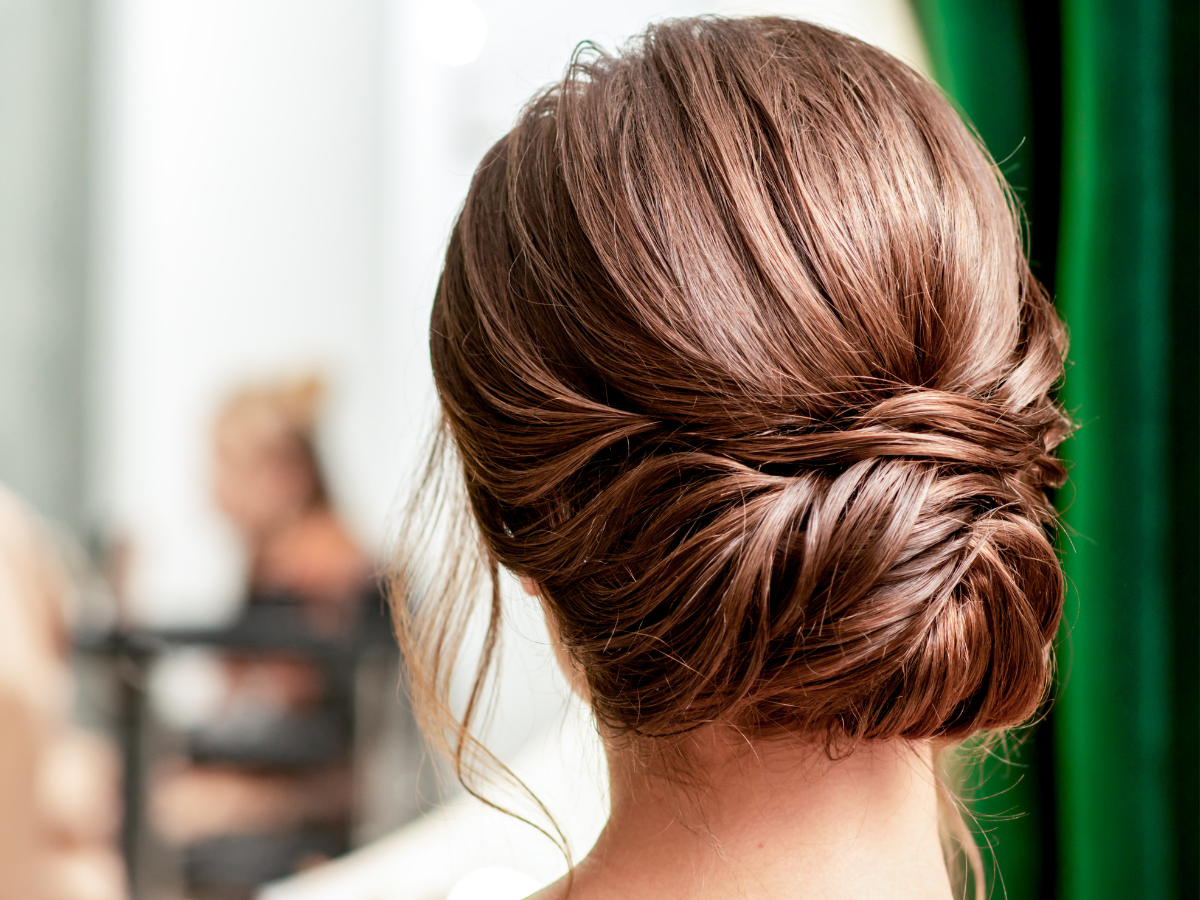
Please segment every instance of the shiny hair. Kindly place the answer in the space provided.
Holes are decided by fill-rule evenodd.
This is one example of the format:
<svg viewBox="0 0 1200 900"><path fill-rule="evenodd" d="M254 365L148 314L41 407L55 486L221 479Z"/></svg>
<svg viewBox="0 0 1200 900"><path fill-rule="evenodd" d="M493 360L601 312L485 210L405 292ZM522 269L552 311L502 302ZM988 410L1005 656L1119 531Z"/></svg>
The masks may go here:
<svg viewBox="0 0 1200 900"><path fill-rule="evenodd" d="M537 96L480 164L450 241L432 315L430 353L444 417L444 450L455 454L492 580L499 565L536 581L549 616L586 683L591 707L606 734L656 740L724 721L754 738L792 732L832 745L894 738L955 740L1026 721L1045 696L1064 590L1046 489L1063 483L1065 470L1052 453L1071 425L1050 394L1063 372L1066 332L1024 258L1019 215L996 164L935 86L887 53L838 32L783 18L699 19L657 23L617 56L584 47L560 83ZM419 700L445 689L439 674L454 654L461 594L401 611L400 625ZM487 672L503 610L495 588L481 677ZM479 712L480 682L466 717Z"/></svg>

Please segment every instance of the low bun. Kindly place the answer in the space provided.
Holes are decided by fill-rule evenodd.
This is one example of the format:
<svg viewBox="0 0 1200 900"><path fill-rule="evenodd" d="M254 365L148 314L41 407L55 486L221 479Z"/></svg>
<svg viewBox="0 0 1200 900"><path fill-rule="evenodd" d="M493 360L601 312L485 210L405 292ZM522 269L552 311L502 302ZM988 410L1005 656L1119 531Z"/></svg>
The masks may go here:
<svg viewBox="0 0 1200 900"><path fill-rule="evenodd" d="M1050 394L1063 369L1065 331L1023 257L1017 219L997 168L934 87L880 50L816 26L781 19L705 20L657 24L621 56L577 58L563 83L537 99L480 165L451 240L433 314L431 352L442 408L488 557L539 584L548 613L585 677L595 713L608 732L665 738L720 720L757 734L802 730L828 739L955 738L1024 721L1044 696L1063 589L1047 492L1066 478L1054 451L1071 427Z"/></svg>
<svg viewBox="0 0 1200 900"><path fill-rule="evenodd" d="M674 433L667 445L590 497L588 504L544 534L513 532L496 543L502 560L521 558L526 573L543 585L564 640L583 664L597 713L608 727L661 737L724 718L753 729L802 728L867 739L954 737L1020 722L1038 705L1047 680L1050 645L1061 607L1062 577L1046 528L1053 518L1041 489L1062 482L1061 463L1049 456L1039 416L1014 417L953 395L932 393L890 398L860 417L855 428L704 441L699 433ZM973 434L971 412L979 417L981 431Z"/></svg>

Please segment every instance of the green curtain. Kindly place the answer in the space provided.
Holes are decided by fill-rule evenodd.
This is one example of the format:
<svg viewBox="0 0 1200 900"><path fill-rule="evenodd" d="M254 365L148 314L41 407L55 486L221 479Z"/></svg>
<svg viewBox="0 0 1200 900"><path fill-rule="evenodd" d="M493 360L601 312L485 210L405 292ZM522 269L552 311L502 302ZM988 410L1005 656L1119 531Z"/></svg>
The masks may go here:
<svg viewBox="0 0 1200 900"><path fill-rule="evenodd" d="M1072 466L1071 481L1057 498L1067 526L1062 550L1070 586L1059 654L1060 690L1050 717L1029 735L1009 766L986 760L976 773L975 806L996 855L995 896L1078 899L1196 897L1197 837L1197 693L1198 520L1197 485L1197 199L1196 3L1161 0L1062 0L1061 4L991 0L916 0L938 79L982 136L1027 209L1034 269L1055 294L1071 332L1070 364L1061 397L1082 427L1062 450Z"/></svg>
<svg viewBox="0 0 1200 900"><path fill-rule="evenodd" d="M1171 46L1172 6L1162 0L1064 0L1063 8L1063 214L1060 241L1060 304L1072 332L1072 367L1062 393L1083 427L1067 449L1075 491L1066 514L1073 532L1065 562L1072 587L1068 596L1069 627L1061 705L1060 776L1062 888L1066 898L1173 898L1187 881L1183 866L1196 866L1196 857L1181 845L1181 790L1188 776L1176 768L1194 710L1181 705L1182 680L1197 678L1181 666L1194 647L1171 639L1196 603L1196 584L1177 582L1174 552L1197 552L1175 544L1177 526L1195 532L1196 499L1177 463L1195 452L1195 386L1172 377L1183 356L1196 354L1196 335L1171 337L1172 307L1195 306L1195 298L1172 284L1172 258L1182 251L1195 269L1195 246L1172 249L1171 231L1184 226L1185 206L1196 202L1181 195L1184 160L1171 154L1180 134L1171 122L1188 111L1172 108L1171 55L1182 51L1195 58L1195 30L1190 47ZM1188 408L1192 437L1172 426L1172 408Z"/></svg>

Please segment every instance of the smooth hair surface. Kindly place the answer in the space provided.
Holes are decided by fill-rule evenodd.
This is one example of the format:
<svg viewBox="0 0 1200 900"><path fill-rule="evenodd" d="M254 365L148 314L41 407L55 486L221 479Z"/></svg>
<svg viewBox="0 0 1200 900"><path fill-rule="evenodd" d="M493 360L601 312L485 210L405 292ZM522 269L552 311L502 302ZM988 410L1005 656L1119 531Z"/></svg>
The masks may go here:
<svg viewBox="0 0 1200 900"><path fill-rule="evenodd" d="M822 740L955 739L1025 721L1044 697L1064 590L1046 492L1066 477L1053 452L1071 426L1050 395L1063 371L1065 331L1023 254L1019 217L997 167L935 86L879 49L815 25L778 18L700 19L655 24L617 56L583 47L561 83L538 96L480 164L451 238L431 320L432 361L446 426L488 561L535 580L556 630L586 680L590 703L607 734L666 738L715 722L731 723L752 737L792 732ZM425 604L400 622L414 677L433 684L458 611L450 604ZM492 635L502 615L493 592Z"/></svg>

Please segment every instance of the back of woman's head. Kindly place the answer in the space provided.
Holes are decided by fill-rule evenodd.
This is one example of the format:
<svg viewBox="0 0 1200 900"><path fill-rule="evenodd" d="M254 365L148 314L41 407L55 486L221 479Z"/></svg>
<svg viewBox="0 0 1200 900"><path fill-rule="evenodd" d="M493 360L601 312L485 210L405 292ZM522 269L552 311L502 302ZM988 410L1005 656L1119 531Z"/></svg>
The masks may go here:
<svg viewBox="0 0 1200 900"><path fill-rule="evenodd" d="M582 52L560 85L538 97L480 165L450 242L432 320L432 361L443 408L484 545L494 561L537 582L552 623L583 675L598 720L611 732L663 737L721 720L760 736L787 729L823 739L952 738L1023 721L1044 695L1063 582L1049 535L1053 514L1044 492L1064 477L1051 453L1070 427L1048 395L1062 371L1065 331L1023 257L1020 230L998 169L934 86L880 50L813 25L781 19L699 19L657 24L620 56Z"/></svg>

